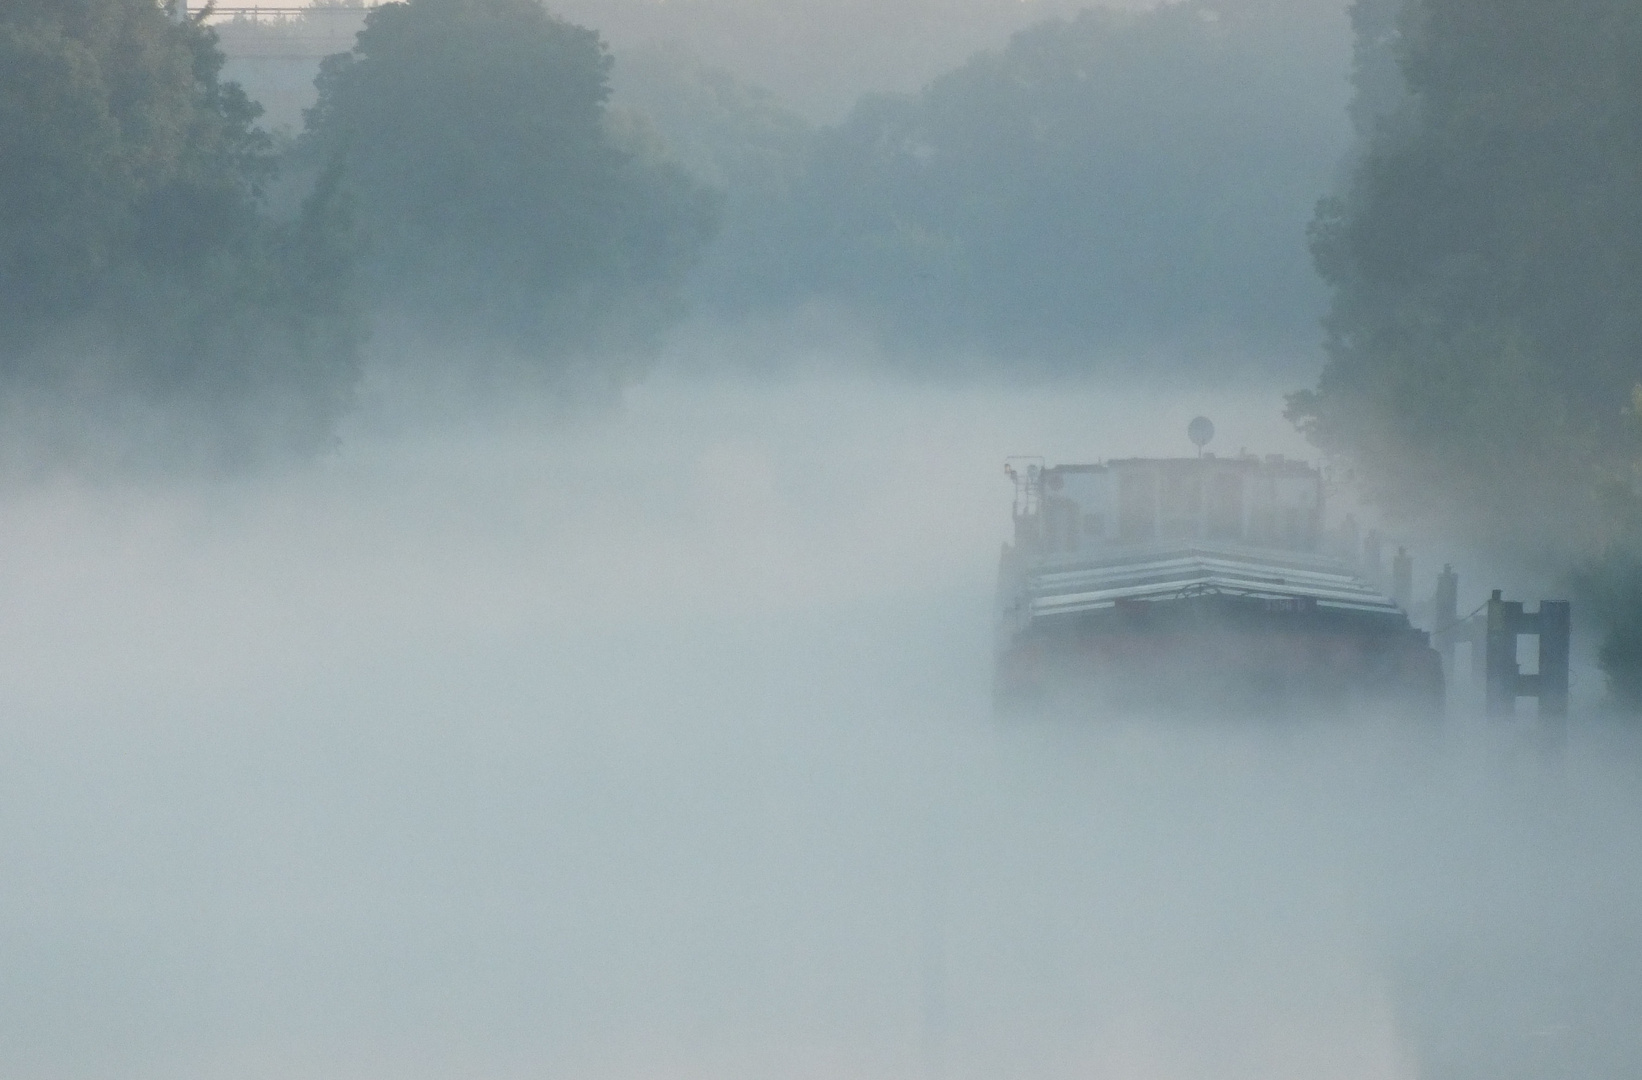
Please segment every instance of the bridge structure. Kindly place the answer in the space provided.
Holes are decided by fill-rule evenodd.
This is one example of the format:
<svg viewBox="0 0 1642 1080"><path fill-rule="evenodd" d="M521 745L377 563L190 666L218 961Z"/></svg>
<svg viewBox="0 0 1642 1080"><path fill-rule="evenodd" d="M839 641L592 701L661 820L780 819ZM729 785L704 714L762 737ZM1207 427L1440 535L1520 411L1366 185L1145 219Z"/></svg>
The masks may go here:
<svg viewBox="0 0 1642 1080"><path fill-rule="evenodd" d="M377 3L350 5L252 5L238 4L206 6L201 0L179 0L178 13L185 17L203 17L205 23L217 30L223 52L232 58L310 60L350 49L368 11Z"/></svg>

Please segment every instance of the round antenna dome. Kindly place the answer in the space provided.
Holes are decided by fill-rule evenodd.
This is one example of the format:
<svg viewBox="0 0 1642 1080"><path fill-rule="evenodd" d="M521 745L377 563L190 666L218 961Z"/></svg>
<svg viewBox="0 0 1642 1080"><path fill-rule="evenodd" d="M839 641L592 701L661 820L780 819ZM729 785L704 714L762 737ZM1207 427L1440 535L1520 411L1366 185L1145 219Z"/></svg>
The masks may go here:
<svg viewBox="0 0 1642 1080"><path fill-rule="evenodd" d="M1204 446L1211 441L1215 433L1215 429L1211 420L1204 416L1196 416L1189 424L1187 433L1190 440L1201 451Z"/></svg>

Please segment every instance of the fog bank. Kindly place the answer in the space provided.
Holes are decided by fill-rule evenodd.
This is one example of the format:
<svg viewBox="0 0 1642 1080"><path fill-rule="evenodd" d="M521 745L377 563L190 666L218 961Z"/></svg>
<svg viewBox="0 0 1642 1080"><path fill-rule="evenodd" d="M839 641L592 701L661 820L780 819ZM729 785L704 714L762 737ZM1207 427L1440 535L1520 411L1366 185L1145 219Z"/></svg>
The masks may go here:
<svg viewBox="0 0 1642 1080"><path fill-rule="evenodd" d="M946 387L797 372L759 382L664 375L634 390L616 415L550 423L527 400L434 421L377 387L334 455L310 467L224 482L14 484L0 516L0 866L1 1072L10 1077L1343 1077L1620 1075L1642 1062L1635 1038L1639 795L1635 737L1580 716L1561 756L1459 716L1437 733L1331 719L1281 726L1107 716L1089 724L998 724L989 713L991 574L1009 523L1002 455L1037 451L1057 460L1184 451L1186 419L1210 411L1224 449L1299 452L1271 394Z"/></svg>

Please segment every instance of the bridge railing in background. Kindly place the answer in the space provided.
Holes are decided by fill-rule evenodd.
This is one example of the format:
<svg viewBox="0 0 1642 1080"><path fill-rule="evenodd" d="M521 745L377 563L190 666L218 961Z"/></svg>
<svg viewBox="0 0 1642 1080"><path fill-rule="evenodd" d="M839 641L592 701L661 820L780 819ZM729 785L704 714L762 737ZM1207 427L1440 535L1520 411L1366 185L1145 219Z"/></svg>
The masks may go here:
<svg viewBox="0 0 1642 1080"><path fill-rule="evenodd" d="M212 7L205 17L205 22L217 31L224 54L234 58L311 59L349 50L372 4L307 6L250 5L235 4ZM197 13L205 8L198 0L190 0L189 8Z"/></svg>

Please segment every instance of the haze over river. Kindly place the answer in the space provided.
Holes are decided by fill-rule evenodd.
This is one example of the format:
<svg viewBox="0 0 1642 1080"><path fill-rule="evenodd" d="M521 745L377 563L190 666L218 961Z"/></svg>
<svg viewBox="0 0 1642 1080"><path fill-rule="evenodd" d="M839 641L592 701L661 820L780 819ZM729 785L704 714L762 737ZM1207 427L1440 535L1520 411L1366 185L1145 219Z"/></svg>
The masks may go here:
<svg viewBox="0 0 1642 1080"><path fill-rule="evenodd" d="M1438 731L1330 717L1289 723L1111 717L1087 724L995 722L989 703L992 574L1010 523L1003 456L1036 451L1055 461L1187 452L1186 421L1211 414L1219 450L1304 453L1272 391L1202 393L952 387L797 374L761 382L674 375L646 382L611 416L548 419L528 401L431 419L376 390L334 454L311 466L235 480L15 482L0 508L0 1075L17 1080L205 1078L1115 1078L1620 1077L1642 1071L1642 747L1634 729L1582 712L1560 752L1457 711Z"/></svg>

